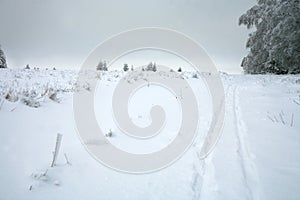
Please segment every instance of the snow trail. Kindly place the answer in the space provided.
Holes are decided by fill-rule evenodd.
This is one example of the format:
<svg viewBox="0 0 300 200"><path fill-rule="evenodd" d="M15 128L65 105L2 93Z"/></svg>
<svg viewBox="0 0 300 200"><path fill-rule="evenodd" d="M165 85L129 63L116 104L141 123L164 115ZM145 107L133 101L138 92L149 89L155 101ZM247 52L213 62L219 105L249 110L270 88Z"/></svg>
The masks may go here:
<svg viewBox="0 0 300 200"><path fill-rule="evenodd" d="M248 168L249 163L245 163L245 158L249 158L245 152L245 146L244 139L240 134L245 134L242 126L241 128L241 120L239 120L239 115L237 112L239 109L238 101L236 100L238 95L236 94L237 86L230 81L227 88L225 90L226 97L225 106L225 123L223 129L223 133L219 142L211 156L211 164L214 168L214 178L219 188L213 193L209 194L208 199L242 199L250 199L248 200L256 199L256 192L252 190L252 184L249 184L248 177L251 177L253 173ZM203 178L205 183L206 179L207 178Z"/></svg>
<svg viewBox="0 0 300 200"><path fill-rule="evenodd" d="M218 191L218 184L215 178L215 169L214 165L212 161L212 157L211 155L201 161L202 171L202 176L203 180L200 193L200 199L215 199Z"/></svg>
<svg viewBox="0 0 300 200"><path fill-rule="evenodd" d="M241 110L239 100L239 95L237 86L234 86L232 90L233 91L232 96L233 100L234 116L234 120L236 137L238 142L238 153L240 161L241 167L245 181L245 186L246 186L249 193L250 198L253 200L258 200L259 198L258 183L259 185L258 177L256 169L254 162L252 162L251 157L251 153L248 148L246 143L245 134L247 134L247 131L241 114Z"/></svg>

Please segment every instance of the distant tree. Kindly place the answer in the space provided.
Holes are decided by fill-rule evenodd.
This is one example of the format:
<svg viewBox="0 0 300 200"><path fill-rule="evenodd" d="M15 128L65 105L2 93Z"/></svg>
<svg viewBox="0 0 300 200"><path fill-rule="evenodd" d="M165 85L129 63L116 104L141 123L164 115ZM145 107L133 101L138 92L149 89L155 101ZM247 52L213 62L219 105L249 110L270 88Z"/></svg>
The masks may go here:
<svg viewBox="0 0 300 200"><path fill-rule="evenodd" d="M151 62L147 65L147 66L145 70L147 71L151 71L156 72L157 70L156 64Z"/></svg>
<svg viewBox="0 0 300 200"><path fill-rule="evenodd" d="M123 69L125 72L129 70L129 68L128 64L125 63Z"/></svg>
<svg viewBox="0 0 300 200"><path fill-rule="evenodd" d="M152 71L155 72L157 71L157 68L155 62L153 65Z"/></svg>
<svg viewBox="0 0 300 200"><path fill-rule="evenodd" d="M54 68L53 66L53 70L56 70L55 66Z"/></svg>
<svg viewBox="0 0 300 200"><path fill-rule="evenodd" d="M113 133L112 134L111 128L108 133L105 134L106 137L112 137Z"/></svg>
<svg viewBox="0 0 300 200"><path fill-rule="evenodd" d="M177 71L180 72L182 72L182 70L180 66Z"/></svg>
<svg viewBox="0 0 300 200"><path fill-rule="evenodd" d="M28 63L25 68L26 69L30 69L30 67Z"/></svg>
<svg viewBox="0 0 300 200"><path fill-rule="evenodd" d="M251 8L239 18L239 25L244 25L249 29L253 27L256 28L254 32L250 34L246 46L250 51L248 55L243 60L241 65L246 73L256 74L261 73L273 73L277 74L296 73L300 73L300 4L299 0L257 0L257 4Z"/></svg>
<svg viewBox="0 0 300 200"><path fill-rule="evenodd" d="M107 64L105 60L104 59L103 66L103 71L108 71Z"/></svg>
<svg viewBox="0 0 300 200"><path fill-rule="evenodd" d="M153 63L151 62L147 65L146 70L147 71L153 71Z"/></svg>
<svg viewBox="0 0 300 200"><path fill-rule="evenodd" d="M106 61L104 61L100 60L100 61L96 67L97 70L103 71L107 71L108 70L107 67Z"/></svg>
<svg viewBox="0 0 300 200"><path fill-rule="evenodd" d="M7 68L6 58L4 53L2 49L1 48L1 44L0 46L0 68Z"/></svg>
<svg viewBox="0 0 300 200"><path fill-rule="evenodd" d="M96 67L97 70L101 70L102 72L103 68L103 61L101 60Z"/></svg>
<svg viewBox="0 0 300 200"><path fill-rule="evenodd" d="M134 71L134 67L135 66L131 65L131 71Z"/></svg>

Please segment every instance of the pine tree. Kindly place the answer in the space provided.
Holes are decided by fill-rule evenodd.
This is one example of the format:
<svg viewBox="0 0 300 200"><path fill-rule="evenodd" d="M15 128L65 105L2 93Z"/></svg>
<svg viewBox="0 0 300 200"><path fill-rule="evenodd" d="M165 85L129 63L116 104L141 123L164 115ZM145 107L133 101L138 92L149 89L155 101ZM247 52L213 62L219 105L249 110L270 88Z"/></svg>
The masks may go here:
<svg viewBox="0 0 300 200"><path fill-rule="evenodd" d="M151 71L156 72L157 70L156 64L151 62L147 65L146 70L147 71Z"/></svg>
<svg viewBox="0 0 300 200"><path fill-rule="evenodd" d="M253 27L256 28L254 32L250 34L246 46L250 51L248 55L243 60L241 65L246 73L273 73L277 74L294 73L300 73L300 4L299 0L258 0L257 4L251 8L239 18L239 25L245 25L249 29Z"/></svg>
<svg viewBox="0 0 300 200"><path fill-rule="evenodd" d="M106 61L104 61L100 60L100 61L96 67L97 70L103 71L107 71L108 70L107 67Z"/></svg>
<svg viewBox="0 0 300 200"><path fill-rule="evenodd" d="M103 71L108 71L107 64L105 60L104 59L103 66Z"/></svg>
<svg viewBox="0 0 300 200"><path fill-rule="evenodd" d="M6 58L4 53L2 49L1 48L1 44L0 46L0 68L7 68Z"/></svg>
<svg viewBox="0 0 300 200"><path fill-rule="evenodd" d="M157 71L157 68L155 62L153 65L152 71L155 72Z"/></svg>
<svg viewBox="0 0 300 200"><path fill-rule="evenodd" d="M101 60L96 67L96 69L102 71L103 69L103 64L102 60Z"/></svg>
<svg viewBox="0 0 300 200"><path fill-rule="evenodd" d="M30 69L30 67L28 63L25 68L26 69Z"/></svg>
<svg viewBox="0 0 300 200"><path fill-rule="evenodd" d="M123 69L125 72L129 70L128 64L125 63Z"/></svg>
<svg viewBox="0 0 300 200"><path fill-rule="evenodd" d="M182 70L180 66L177 71L180 72L182 72Z"/></svg>
<svg viewBox="0 0 300 200"><path fill-rule="evenodd" d="M147 65L146 70L147 71L153 71L153 63L151 62Z"/></svg>

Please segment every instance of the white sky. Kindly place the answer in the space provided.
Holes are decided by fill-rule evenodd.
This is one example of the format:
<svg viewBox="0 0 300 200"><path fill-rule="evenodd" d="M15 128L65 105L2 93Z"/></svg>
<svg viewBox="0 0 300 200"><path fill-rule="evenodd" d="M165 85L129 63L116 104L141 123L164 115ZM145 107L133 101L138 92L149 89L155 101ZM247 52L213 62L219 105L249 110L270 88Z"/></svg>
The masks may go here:
<svg viewBox="0 0 300 200"><path fill-rule="evenodd" d="M126 30L141 27L164 27L176 30L190 36L203 46L220 70L235 73L241 72L240 62L247 53L245 46L248 33L245 27L238 27L238 18L250 7L255 4L255 0L163 0L75 0L4 0L0 0L0 43L7 56L9 67L23 67L28 63L33 67L45 67L78 68L90 52L99 44L110 36Z"/></svg>

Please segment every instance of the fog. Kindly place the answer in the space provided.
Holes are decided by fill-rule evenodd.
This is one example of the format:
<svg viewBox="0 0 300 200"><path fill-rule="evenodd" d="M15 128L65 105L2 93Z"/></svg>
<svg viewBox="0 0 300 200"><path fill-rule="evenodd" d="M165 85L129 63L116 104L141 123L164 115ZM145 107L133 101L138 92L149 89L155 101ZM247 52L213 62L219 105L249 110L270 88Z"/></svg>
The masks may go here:
<svg viewBox="0 0 300 200"><path fill-rule="evenodd" d="M208 1L198 0L154 0L150 1L134 0L119 1L113 0L72 1L46 0L0 0L0 43L7 56L8 64L10 68L20 68L28 64L35 67L78 68L90 52L98 45L109 37L120 32L139 27L163 27L176 30L191 37L203 46L220 70L232 73L241 73L240 62L247 52L245 48L248 32L245 27L238 27L238 17L256 2L252 0L243 1L237 0L212 0ZM128 63L137 63L129 59Z"/></svg>

